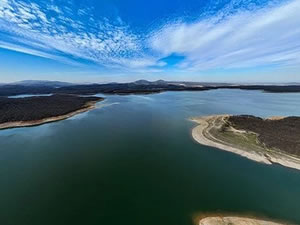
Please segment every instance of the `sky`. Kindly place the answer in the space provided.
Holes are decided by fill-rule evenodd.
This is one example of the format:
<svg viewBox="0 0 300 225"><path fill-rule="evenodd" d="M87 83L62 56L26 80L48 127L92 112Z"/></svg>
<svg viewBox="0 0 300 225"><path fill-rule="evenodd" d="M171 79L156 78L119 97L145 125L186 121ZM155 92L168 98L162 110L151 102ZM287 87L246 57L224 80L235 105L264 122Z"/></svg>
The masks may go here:
<svg viewBox="0 0 300 225"><path fill-rule="evenodd" d="M169 80L219 82L300 82L300 0L109 0L0 0L0 83L12 82L22 80L55 80L77 82L109 82L113 81L126 82L140 79L155 80L160 79Z"/></svg>

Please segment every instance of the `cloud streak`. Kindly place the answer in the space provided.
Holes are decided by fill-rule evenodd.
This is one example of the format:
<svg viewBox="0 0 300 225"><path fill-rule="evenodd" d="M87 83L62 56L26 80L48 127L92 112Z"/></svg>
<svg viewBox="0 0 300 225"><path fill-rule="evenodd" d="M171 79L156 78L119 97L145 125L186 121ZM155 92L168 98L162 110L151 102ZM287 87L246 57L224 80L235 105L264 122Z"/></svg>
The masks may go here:
<svg viewBox="0 0 300 225"><path fill-rule="evenodd" d="M220 68L222 69L255 67L260 66L282 66L299 65L300 61L300 1L294 0L278 6L269 6L261 9L239 11L233 14L222 11L222 20L220 14L214 17L191 23L182 23L168 24L153 34L150 40L150 46L157 52L164 55L170 55L174 53L185 56L185 60L178 65L179 68L197 71Z"/></svg>
<svg viewBox="0 0 300 225"><path fill-rule="evenodd" d="M292 0L281 2L273 1L273 4L235 9L236 5L247 4L252 1L233 0L225 7L214 14L199 16L199 20L191 22L178 18L173 18L173 22L169 22L144 33L139 32L125 23L119 17L112 21L104 17L100 18L93 15L91 9L74 9L68 4L61 6L55 5L53 1L37 3L19 0L0 0L0 47L8 49L72 64L83 62L91 62L112 69L118 69L126 71L160 71L168 64L160 60L172 55L183 56L181 61L172 66L172 69L179 71L202 71L214 69L250 68L263 66L288 67L300 65L300 0Z"/></svg>
<svg viewBox="0 0 300 225"><path fill-rule="evenodd" d="M112 24L109 20L105 19L98 21L93 20L91 16L92 23L88 24L65 16L64 9L54 5L41 6L34 3L27 3L23 1L12 1L0 0L0 25L2 40L2 48L6 47L11 49L12 44L20 47L13 47L16 51L26 52L22 50L32 48L32 51L25 51L31 54L39 56L46 55L46 58L62 58L81 59L91 61L98 64L106 66L121 66L127 60L131 59L136 60L136 57L141 57L141 49L138 37L129 31L128 27L119 19L117 23ZM85 10L79 10L80 16L87 16Z"/></svg>

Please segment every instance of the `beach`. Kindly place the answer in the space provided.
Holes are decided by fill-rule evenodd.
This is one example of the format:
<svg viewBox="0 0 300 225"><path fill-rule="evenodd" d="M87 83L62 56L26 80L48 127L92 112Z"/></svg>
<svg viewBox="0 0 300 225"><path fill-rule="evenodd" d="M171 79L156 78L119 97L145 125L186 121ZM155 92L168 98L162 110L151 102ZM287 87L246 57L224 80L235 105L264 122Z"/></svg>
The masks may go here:
<svg viewBox="0 0 300 225"><path fill-rule="evenodd" d="M243 148L235 143L231 142L227 142L216 137L211 131L220 129L222 125L231 115L213 115L209 116L202 116L204 117L191 118L191 121L195 122L198 124L192 131L192 136L194 140L203 145L214 147L223 150L234 153L247 158L251 160L266 164L279 164L288 167L300 170L300 159L291 155L280 152L269 151L260 146L255 146L258 148L252 148L252 145L250 148L244 147ZM231 134L237 135L247 133L247 131L237 130L231 127ZM279 120L277 116L275 119ZM274 117L270 119L274 120L274 118Z"/></svg>
<svg viewBox="0 0 300 225"><path fill-rule="evenodd" d="M199 225L282 225L286 223L280 223L257 219L253 218L241 217L235 216L237 217L231 216L215 216L211 217L208 217L201 219L200 218Z"/></svg>

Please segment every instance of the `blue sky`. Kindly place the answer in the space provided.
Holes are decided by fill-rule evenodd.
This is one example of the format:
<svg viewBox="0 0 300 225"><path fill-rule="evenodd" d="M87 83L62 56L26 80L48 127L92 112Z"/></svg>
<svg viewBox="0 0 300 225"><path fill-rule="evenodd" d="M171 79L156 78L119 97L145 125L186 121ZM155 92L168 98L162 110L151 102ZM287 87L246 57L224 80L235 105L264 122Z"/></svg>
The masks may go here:
<svg viewBox="0 0 300 225"><path fill-rule="evenodd" d="M80 82L91 82L130 81L140 79L154 80L158 79L173 80L236 82L300 82L300 0L129 0L0 0L0 83L28 79L41 79Z"/></svg>

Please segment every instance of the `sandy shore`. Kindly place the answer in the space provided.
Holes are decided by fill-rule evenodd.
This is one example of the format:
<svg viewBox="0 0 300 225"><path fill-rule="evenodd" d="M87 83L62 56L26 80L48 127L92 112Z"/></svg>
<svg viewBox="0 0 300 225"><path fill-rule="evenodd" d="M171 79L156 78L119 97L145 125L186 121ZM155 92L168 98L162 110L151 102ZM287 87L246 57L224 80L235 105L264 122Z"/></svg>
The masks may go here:
<svg viewBox="0 0 300 225"><path fill-rule="evenodd" d="M225 217L219 216L216 216L212 217L208 217L204 218L199 221L199 225L282 225L285 223L279 223L263 220L256 219L252 218L240 217L230 217L232 216Z"/></svg>
<svg viewBox="0 0 300 225"><path fill-rule="evenodd" d="M15 128L20 127L24 127L35 126L47 123L58 121L66 119L81 113L97 108L95 106L98 101L92 101L85 104L85 106L81 109L77 110L67 114L53 117L51 117L39 120L29 121L23 121L9 122L0 124L0 130L2 129Z"/></svg>
<svg viewBox="0 0 300 225"><path fill-rule="evenodd" d="M238 154L249 159L262 163L269 164L274 164L272 163L280 164L284 166L300 170L300 159L283 153L271 154L268 152L263 152L253 151L250 149L246 151L235 146L232 146L231 143L225 143L224 141L220 140L215 137L209 132L211 128L215 127L215 121L220 120L227 120L225 119L231 115L214 115L210 116L206 116L194 118L190 119L199 124L192 131L192 137L200 144L213 147L227 151ZM236 131L239 132L246 132L244 131ZM274 119L279 119L277 118L271 118Z"/></svg>

